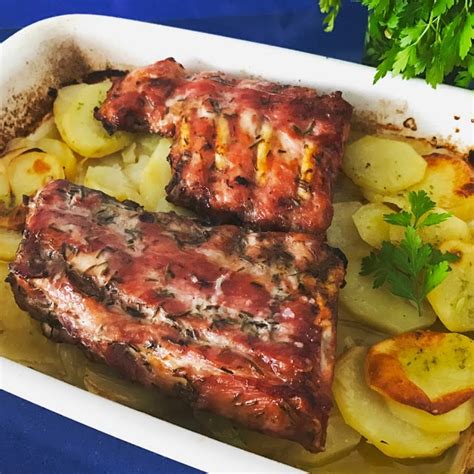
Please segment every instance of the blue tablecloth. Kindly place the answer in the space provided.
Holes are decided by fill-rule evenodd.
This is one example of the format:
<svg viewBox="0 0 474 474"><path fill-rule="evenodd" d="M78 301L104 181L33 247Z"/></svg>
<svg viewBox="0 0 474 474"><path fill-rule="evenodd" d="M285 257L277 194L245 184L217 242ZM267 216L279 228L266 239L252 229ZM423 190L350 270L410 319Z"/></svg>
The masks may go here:
<svg viewBox="0 0 474 474"><path fill-rule="evenodd" d="M133 0L77 0L73 1L41 0L32 1L0 0L0 42L22 27L41 19L56 15L72 13L96 13L148 21L270 44L357 62L361 61L366 20L365 10L357 3L345 2L334 32L329 34L323 32L322 19L315 0ZM45 473L146 473L150 472L183 473L199 472L194 469L123 442L29 403L0 390L0 474Z"/></svg>

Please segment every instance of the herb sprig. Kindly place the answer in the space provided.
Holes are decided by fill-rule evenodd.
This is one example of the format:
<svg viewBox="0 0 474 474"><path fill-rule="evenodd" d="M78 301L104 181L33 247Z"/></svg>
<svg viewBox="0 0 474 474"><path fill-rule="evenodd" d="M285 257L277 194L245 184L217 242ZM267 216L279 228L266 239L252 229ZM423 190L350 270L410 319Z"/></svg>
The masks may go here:
<svg viewBox="0 0 474 474"><path fill-rule="evenodd" d="M398 246L388 241L384 241L380 250L371 252L369 256L363 258L360 274L364 276L374 274L373 288L377 288L387 283L392 293L415 303L419 314L421 315L421 305L425 297L446 278L451 269L449 264L458 260L458 256L449 252L443 253L438 249L429 244L423 242L419 234L420 229L442 223L450 217L451 213L444 213L430 212L435 208L435 204L428 196L425 191L409 192L408 199L410 206L410 212L406 211L384 215L384 219L387 223L405 228L404 238L400 242Z"/></svg>
<svg viewBox="0 0 474 474"><path fill-rule="evenodd" d="M420 76L425 77L426 81L434 87L452 74L456 85L468 88L472 84L474 75L474 19L473 0L359 0L369 11L367 59L369 63L377 65L376 81L383 77L390 71L395 75L401 74L405 79ZM341 0L320 0L319 4L322 12L326 14L325 23L327 31L331 31L342 4Z"/></svg>

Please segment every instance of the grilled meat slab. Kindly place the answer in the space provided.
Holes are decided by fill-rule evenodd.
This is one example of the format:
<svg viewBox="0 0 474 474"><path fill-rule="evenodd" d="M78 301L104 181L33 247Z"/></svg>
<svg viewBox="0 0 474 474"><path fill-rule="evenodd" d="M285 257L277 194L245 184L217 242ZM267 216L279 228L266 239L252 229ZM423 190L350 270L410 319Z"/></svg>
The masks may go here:
<svg viewBox="0 0 474 474"><path fill-rule="evenodd" d="M322 232L329 227L332 217L332 184L340 169L344 145L349 132L352 107L342 99L340 92L321 96L309 88L281 85L260 80L232 78L220 73L187 74L181 65L170 58L143 68L134 70L124 77L116 78L107 98L95 115L110 132L120 130L153 132L176 138L169 157L174 176L166 189L171 202L200 211L220 222L245 222L262 229L310 232Z"/></svg>
<svg viewBox="0 0 474 474"><path fill-rule="evenodd" d="M18 305L48 326L49 330L76 344L134 380L186 398L193 406L211 411L268 434L297 441L309 450L316 451L324 446L326 425L331 402L330 392L335 346L336 297L344 276L343 258L334 250L307 234L259 233L232 226L207 227L193 219L165 213L150 214L134 203L117 201L103 193L62 181L50 183L30 201L24 237L15 261L11 264L9 277Z"/></svg>

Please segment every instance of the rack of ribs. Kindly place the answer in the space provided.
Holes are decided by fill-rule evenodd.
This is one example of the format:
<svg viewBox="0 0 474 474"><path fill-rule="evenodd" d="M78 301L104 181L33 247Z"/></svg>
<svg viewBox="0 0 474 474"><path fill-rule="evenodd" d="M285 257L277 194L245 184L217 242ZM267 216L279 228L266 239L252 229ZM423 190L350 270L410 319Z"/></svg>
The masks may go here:
<svg viewBox="0 0 474 474"><path fill-rule="evenodd" d="M191 208L216 222L246 223L258 229L322 233L329 227L332 217L332 186L341 166L344 145L349 133L352 108L337 92L327 95L318 95L314 89L284 85L253 79L236 79L220 73L205 73L189 74L174 59L169 58L115 79L106 99L95 115L110 133L119 130L150 132L175 138L169 158L173 173L173 177L167 187L168 200L176 204Z"/></svg>
<svg viewBox="0 0 474 474"><path fill-rule="evenodd" d="M345 264L343 256L313 235L298 233L256 232L231 225L209 227L194 219L170 213L148 213L133 202L120 202L100 192L59 180L48 184L29 202L24 237L8 277L18 305L40 321L48 334L80 346L90 354L119 370L130 379L184 398L194 407L211 411L266 434L296 441L313 452L323 449L328 415L331 405L331 385L335 347L336 296L344 278Z"/></svg>

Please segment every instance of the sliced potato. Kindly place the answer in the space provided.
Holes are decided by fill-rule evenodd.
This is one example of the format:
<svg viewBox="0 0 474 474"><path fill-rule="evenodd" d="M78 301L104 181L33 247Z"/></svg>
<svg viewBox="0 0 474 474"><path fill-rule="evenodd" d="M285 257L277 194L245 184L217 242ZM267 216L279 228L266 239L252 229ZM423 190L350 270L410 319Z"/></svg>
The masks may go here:
<svg viewBox="0 0 474 474"><path fill-rule="evenodd" d="M160 135L152 134L140 134L135 137L135 142L137 146L136 149L136 155L144 154L150 156L153 154L162 138Z"/></svg>
<svg viewBox="0 0 474 474"><path fill-rule="evenodd" d="M179 215L188 216L195 216L197 215L188 209L177 206L167 201L165 196L159 200L155 210L157 212L174 212Z"/></svg>
<svg viewBox="0 0 474 474"><path fill-rule="evenodd" d="M75 174L77 162L76 158L70 148L62 141L49 138L44 138L34 141L29 138L19 138L12 140L16 142L12 146L12 150L26 149L24 151L31 150L37 151L39 149L47 153L56 157L61 163L65 172L65 176L69 179L73 179Z"/></svg>
<svg viewBox="0 0 474 474"><path fill-rule="evenodd" d="M151 156L144 155L140 155L136 163L127 164L123 168L124 173L133 185L137 190L139 189L143 174L147 166Z"/></svg>
<svg viewBox="0 0 474 474"><path fill-rule="evenodd" d="M468 337L460 334L425 331L417 331L390 338L376 344L369 349L365 365L367 383L374 390L388 398L435 415L449 412L474 396L474 342Z"/></svg>
<svg viewBox="0 0 474 474"><path fill-rule="evenodd" d="M436 316L429 304L424 304L422 308L422 315L419 316L416 307L406 300L393 294L385 287L374 289L372 276L360 276L361 258L350 258L347 269L346 278L346 284L340 293L340 303L359 320L373 327L391 334L398 334L409 331L430 326L435 322Z"/></svg>
<svg viewBox="0 0 474 474"><path fill-rule="evenodd" d="M440 224L421 228L418 232L423 241L434 245L439 246L442 242L450 240L461 240L469 241L471 238L471 233L469 227L466 222L453 215L449 218ZM403 239L405 232L405 227L389 225L389 239L394 242L399 242ZM440 213L448 212L446 210L439 208L435 208L433 212Z"/></svg>
<svg viewBox="0 0 474 474"><path fill-rule="evenodd" d="M333 392L338 407L346 423L365 437L382 452L388 456L399 458L432 457L440 454L459 440L459 432L431 433L416 427L394 416L387 407L383 397L368 387L364 375L364 367L367 350L363 347L354 347L341 357L336 364L333 386Z"/></svg>
<svg viewBox="0 0 474 474"><path fill-rule="evenodd" d="M51 155L56 156L63 166L66 178L72 180L75 176L77 165L77 160L71 149L63 142L59 140L48 138L43 138L33 143L34 143L35 148L38 148Z"/></svg>
<svg viewBox="0 0 474 474"><path fill-rule="evenodd" d="M449 252L457 254L460 258L458 261L450 264L452 270L443 282L428 294L428 299L438 316L443 323L449 330L463 332L474 331L474 244L454 240L443 243L440 247L441 252Z"/></svg>
<svg viewBox="0 0 474 474"><path fill-rule="evenodd" d="M0 260L7 261L12 261L14 258L18 247L22 237L21 233L6 229L0 227Z"/></svg>
<svg viewBox="0 0 474 474"><path fill-rule="evenodd" d="M452 213L457 217L467 222L474 222L474 195L470 195L465 197L460 201L459 201L453 206L448 210Z"/></svg>
<svg viewBox="0 0 474 474"><path fill-rule="evenodd" d="M340 307L338 308L337 335L336 354L339 355L355 345L372 345L390 336L387 333L376 330L361 322L356 319L348 312L344 308Z"/></svg>
<svg viewBox="0 0 474 474"><path fill-rule="evenodd" d="M328 243L332 246L341 249L349 258L354 257L361 257L370 253L370 248L361 238L354 224L352 217L363 205L359 202L342 202L334 204L334 215L332 223L327 232Z"/></svg>
<svg viewBox="0 0 474 474"><path fill-rule="evenodd" d="M401 209L408 209L409 205L406 194L402 192L392 195L387 195L381 194L366 188L361 189L362 194L369 202L376 203L391 204Z"/></svg>
<svg viewBox="0 0 474 474"><path fill-rule="evenodd" d="M255 453L292 465L305 469L326 464L345 455L352 450L359 444L361 437L357 432L345 423L341 415L334 409L328 422L326 445L324 452L316 453L311 453L295 442L271 437L252 431L240 429L240 435L246 446L246 448Z"/></svg>
<svg viewBox="0 0 474 474"><path fill-rule="evenodd" d="M474 420L474 409L472 400L468 400L457 407L443 414L437 415L433 415L422 410L400 403L388 398L385 399L388 407L394 415L403 420L426 431L442 433L445 432L461 432L468 428Z"/></svg>
<svg viewBox="0 0 474 474"><path fill-rule="evenodd" d="M55 121L62 138L72 150L85 157L101 157L119 151L132 142L132 135L123 132L119 132L109 135L98 120L93 117L94 109L102 103L111 84L109 80L95 84L80 84L64 87L58 91L58 95L54 103L54 115Z"/></svg>
<svg viewBox="0 0 474 474"><path fill-rule="evenodd" d="M137 158L136 151L136 146L137 148L136 142L132 142L132 143L122 150L121 154L123 161L123 163L127 164L131 164L136 162Z"/></svg>
<svg viewBox="0 0 474 474"><path fill-rule="evenodd" d="M86 172L84 180L84 185L93 189L101 191L120 200L132 200L141 204L141 199L139 194L119 167L105 166L90 166Z"/></svg>
<svg viewBox="0 0 474 474"><path fill-rule="evenodd" d="M50 113L45 116L40 124L35 131L28 135L27 138L32 141L37 141L44 138L53 139L57 140L62 138L61 137L55 123L53 114Z"/></svg>
<svg viewBox="0 0 474 474"><path fill-rule="evenodd" d="M20 155L12 159L9 164L7 170L9 181L16 203L21 203L23 195L29 196L33 194L51 180L58 179L63 179L65 176L62 164L55 156L41 152L32 151Z"/></svg>
<svg viewBox="0 0 474 474"><path fill-rule="evenodd" d="M417 183L422 180L427 166L425 161L408 143L372 136L366 136L347 146L343 162L343 168L346 175L358 185L382 194L393 194Z"/></svg>
<svg viewBox="0 0 474 474"><path fill-rule="evenodd" d="M4 203L9 206L11 198L11 192L7 174L7 168L0 157L0 201Z"/></svg>
<svg viewBox="0 0 474 474"><path fill-rule="evenodd" d="M370 203L363 206L356 211L352 217L359 234L363 240L373 247L380 248L383 241L388 241L390 238L390 226L384 219L384 215L393 213L393 210L384 204L380 203Z"/></svg>
<svg viewBox="0 0 474 474"><path fill-rule="evenodd" d="M144 204L145 208L150 211L155 211L160 201L166 194L165 187L171 179L171 169L167 159L171 145L171 140L167 139L161 139L153 153L143 173L139 188Z"/></svg>
<svg viewBox="0 0 474 474"><path fill-rule="evenodd" d="M312 453L306 450L297 443L292 443L286 454L281 460L289 463L298 467L306 469L327 464L346 455L358 445L361 439L361 435L347 424L338 411L334 409L334 413L330 416L328 424L325 451L318 453Z"/></svg>
<svg viewBox="0 0 474 474"><path fill-rule="evenodd" d="M467 197L472 194L471 170L468 163L461 159L439 154L433 154L426 157L427 165L426 173L422 180L411 187L408 191L413 191L424 190L439 207L449 210L462 204ZM474 210L471 211L474 215Z"/></svg>
<svg viewBox="0 0 474 474"><path fill-rule="evenodd" d="M386 138L406 143L412 147L417 153L423 156L428 155L436 151L436 146L424 139L415 138L411 137L406 137L398 135L380 135L380 138Z"/></svg>

